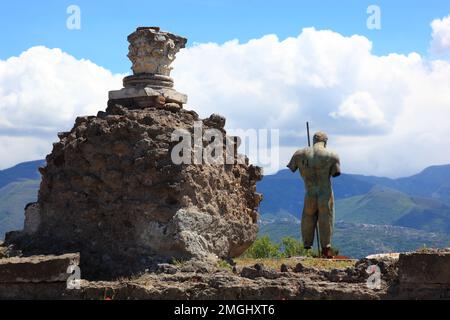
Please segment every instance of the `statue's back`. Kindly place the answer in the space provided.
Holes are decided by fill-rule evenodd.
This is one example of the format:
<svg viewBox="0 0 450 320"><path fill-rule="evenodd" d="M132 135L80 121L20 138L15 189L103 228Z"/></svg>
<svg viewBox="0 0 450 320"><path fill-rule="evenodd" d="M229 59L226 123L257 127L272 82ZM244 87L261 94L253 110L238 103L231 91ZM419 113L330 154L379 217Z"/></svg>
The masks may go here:
<svg viewBox="0 0 450 320"><path fill-rule="evenodd" d="M303 177L307 190L314 191L312 190L331 191L331 177L336 170L335 168L339 161L337 155L323 147L315 145L316 146L302 149L296 152L296 163L302 177Z"/></svg>

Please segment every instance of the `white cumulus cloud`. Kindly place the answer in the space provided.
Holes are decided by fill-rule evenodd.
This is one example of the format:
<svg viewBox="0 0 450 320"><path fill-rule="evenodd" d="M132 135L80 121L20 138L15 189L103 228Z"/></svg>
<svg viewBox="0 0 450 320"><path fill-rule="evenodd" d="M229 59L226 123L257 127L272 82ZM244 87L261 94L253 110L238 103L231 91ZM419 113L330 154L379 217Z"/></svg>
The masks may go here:
<svg viewBox="0 0 450 320"><path fill-rule="evenodd" d="M450 63L443 60L429 60L416 53L378 56L372 53L372 44L367 38L356 35L347 37L333 31L305 28L298 36L280 40L273 34L244 43L234 40L221 45L213 43L198 44L181 52L174 64L175 85L181 91L189 94L189 104L204 117L216 111L227 117L227 128L280 128L281 144L280 164L282 168L296 149L305 145L305 122L309 121L313 131L322 130L329 133L329 145L341 154L343 168L347 172L394 176L413 174L431 164L450 163L450 149L443 147L450 144L450 127L447 116L450 110Z"/></svg>
<svg viewBox="0 0 450 320"><path fill-rule="evenodd" d="M353 121L353 120L360 124L361 126L366 127L380 126L385 123L383 111L379 107L373 98L369 93L365 92L356 92L347 97L338 107L338 111L332 112L330 114L333 118L340 119L347 119Z"/></svg>
<svg viewBox="0 0 450 320"><path fill-rule="evenodd" d="M450 60L431 60L415 53L378 56L372 53L372 43L364 36L344 36L334 31L305 28L298 36L285 39L270 35L244 43L234 40L222 44L210 43L196 44L179 52L172 74L175 80L175 89L189 95L188 109L195 109L203 118L217 112L227 117L227 129L279 129L281 139L280 168L285 166L295 149L306 145L305 122L309 120L312 131L321 130L329 133L329 146L340 154L344 171L378 175L399 176L411 174L431 164L450 163L450 126L448 120L450 107ZM94 114L105 107L108 90L120 88L122 75L116 75L86 60L79 60L57 49L34 47L18 56L0 62L0 145L4 152L0 162L0 167L35 158L50 151L56 132L69 129L77 115ZM436 31L443 28L434 27L433 40L438 38Z"/></svg>
<svg viewBox="0 0 450 320"><path fill-rule="evenodd" d="M59 49L51 49L41 46L29 48L18 57L12 57L6 60L0 60L0 146L3 152L0 162L0 169L9 166L21 161L43 158L51 149L52 143L57 139L56 132L71 129L76 117L80 115L91 115L106 107L108 91L114 88L120 88L123 75L114 75L109 71L87 60L79 60Z"/></svg>
<svg viewBox="0 0 450 320"><path fill-rule="evenodd" d="M439 55L450 56L450 15L441 19L437 19L433 20L431 24L432 30L432 39L431 43L430 50L433 54Z"/></svg>

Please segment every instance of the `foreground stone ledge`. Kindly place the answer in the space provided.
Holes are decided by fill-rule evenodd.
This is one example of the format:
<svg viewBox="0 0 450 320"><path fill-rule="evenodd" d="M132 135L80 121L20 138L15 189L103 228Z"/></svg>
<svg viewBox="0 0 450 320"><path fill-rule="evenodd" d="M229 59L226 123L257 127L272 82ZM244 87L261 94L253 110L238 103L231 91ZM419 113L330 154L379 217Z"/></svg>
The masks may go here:
<svg viewBox="0 0 450 320"><path fill-rule="evenodd" d="M30 283L53 282L66 282L70 274L66 273L69 266L74 265L78 266L80 261L80 255L77 253L71 253L57 256L53 255L43 255L24 257L16 257L0 259L0 283Z"/></svg>
<svg viewBox="0 0 450 320"><path fill-rule="evenodd" d="M190 299L218 299L245 300L249 299L268 300L295 299L379 299L387 297L389 284L384 282L381 290L373 290L365 286L365 274L356 274L346 277L335 279L329 276L338 270L331 271L319 270L312 268L296 268L292 265L286 266L286 270L268 268L262 264L256 264L252 266L236 266L231 269L217 266L206 268L200 264L193 263L189 261L178 265L161 264L157 273L152 272L146 273L129 278L120 278L113 281L93 281L81 280L79 289L70 289L62 282L18 283L6 283L0 285L0 299L85 299L89 300L156 299L177 299L181 300ZM338 272L346 272L344 269Z"/></svg>
<svg viewBox="0 0 450 320"><path fill-rule="evenodd" d="M185 262L180 265L160 264L157 272L146 273L127 278L120 278L113 281L93 281L81 280L79 289L68 289L65 282L20 282L0 283L0 299L92 299L96 300L145 299L223 299L240 300L253 299L264 300L297 299L328 299L332 300L351 299L450 299L450 282L442 283L404 282L399 283L399 274L403 275L414 266L408 263L400 266L397 259L382 259L360 259L354 266L341 269L320 269L304 266L300 263L284 264L276 269L270 268L261 263L252 265L235 266L231 269L215 266L205 267L200 264ZM367 284L368 275L366 269L372 264L379 265L381 273L381 284L379 288L370 288ZM45 259L55 261L62 257L49 256L41 257L2 259L4 261L20 261L24 259L33 259L36 263L26 263L22 265L29 268L43 263ZM402 263L411 259L431 259L429 255L417 254L406 254ZM439 253L433 253L439 261L446 258ZM9 263L16 266L20 264ZM416 265L427 266L420 263Z"/></svg>
<svg viewBox="0 0 450 320"><path fill-rule="evenodd" d="M433 284L441 284L450 285L450 252L417 252L413 253L400 254L399 261L399 280L402 285L410 285L416 283L432 285Z"/></svg>
<svg viewBox="0 0 450 320"><path fill-rule="evenodd" d="M446 250L442 251L429 251L400 254L399 261L399 297L413 299L450 299L450 251Z"/></svg>
<svg viewBox="0 0 450 320"><path fill-rule="evenodd" d="M36 283L28 282L24 282L20 283L0 283L0 300L50 300L77 299L76 293L72 292L75 290L67 290L67 286L65 282L40 282Z"/></svg>

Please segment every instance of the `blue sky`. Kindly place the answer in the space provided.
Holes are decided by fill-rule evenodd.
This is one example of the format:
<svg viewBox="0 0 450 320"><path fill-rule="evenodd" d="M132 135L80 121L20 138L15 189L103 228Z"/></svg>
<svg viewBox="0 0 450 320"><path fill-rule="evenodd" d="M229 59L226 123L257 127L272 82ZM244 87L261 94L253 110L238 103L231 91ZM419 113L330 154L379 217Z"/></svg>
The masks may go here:
<svg viewBox="0 0 450 320"><path fill-rule="evenodd" d="M80 0L64 1L59 0L35 1L14 0L1 2L0 34L1 44L0 59L16 56L34 45L44 45L50 48L58 47L78 58L86 58L114 72L127 72L130 66L126 57L127 50L126 35L131 33L137 25L157 25L164 29L188 37L190 46L196 42L213 42L220 43L237 38L241 43L268 34L275 34L281 39L299 34L302 28L313 26L317 29L330 29L347 36L354 34L364 35L373 42L373 54L384 55L393 52L401 53L418 52L426 55L430 37L430 23L433 19L442 17L450 13L450 1L436 0L393 0L386 1L346 0L298 1L282 0L278 1L234 0L139 1L118 1L110 0L84 1ZM381 8L382 22L382 30L370 30L366 29L367 7L372 4L376 4ZM68 30L65 25L68 15L65 10L72 4L78 5L81 10L81 30Z"/></svg>
<svg viewBox="0 0 450 320"><path fill-rule="evenodd" d="M188 47L178 53L172 74L176 89L188 95L187 109L195 110L203 118L215 112L227 118L226 129L277 129L280 133L279 159L270 169L283 168L295 150L305 144L304 122L309 121L313 130L325 130L330 136L329 146L340 154L344 172L395 177L413 174L430 165L450 163L450 149L440 147L450 144L450 128L447 115L450 109L450 0L330 0L312 1L220 0L152 1L60 0L32 1L1 1L0 40L0 169L28 160L42 159L50 152L57 132L70 130L77 116L95 114L106 107L108 91L121 89L123 75L130 72L127 36L138 26L156 26L188 38ZM81 11L81 30L69 30L66 26L69 5L77 5ZM377 5L381 11L381 30L367 29L367 7Z"/></svg>

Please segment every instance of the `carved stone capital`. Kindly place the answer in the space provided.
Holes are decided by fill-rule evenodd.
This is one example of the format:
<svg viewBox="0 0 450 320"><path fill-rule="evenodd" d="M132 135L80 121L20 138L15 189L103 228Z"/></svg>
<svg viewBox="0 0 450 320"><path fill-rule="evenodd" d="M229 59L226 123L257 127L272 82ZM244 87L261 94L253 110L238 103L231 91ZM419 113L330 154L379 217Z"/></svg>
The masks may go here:
<svg viewBox="0 0 450 320"><path fill-rule="evenodd" d="M185 38L166 32L160 31L159 27L139 27L133 33L128 36L129 46L129 51L128 56L132 63L132 69L134 74L141 74L145 73L162 75L166 76L170 76L171 69L170 64L174 61L176 53L182 48L184 48L187 41Z"/></svg>
<svg viewBox="0 0 450 320"><path fill-rule="evenodd" d="M159 27L138 27L135 31L128 36L129 46L129 51L128 56L132 63L133 75L128 76L123 79L123 84L124 88L109 92L109 104L119 104L129 108L164 107L165 103L175 103L182 107L187 101L187 95L177 92L173 87L173 80L170 76L171 64L175 59L176 52L185 47L187 39L167 32L160 31Z"/></svg>

